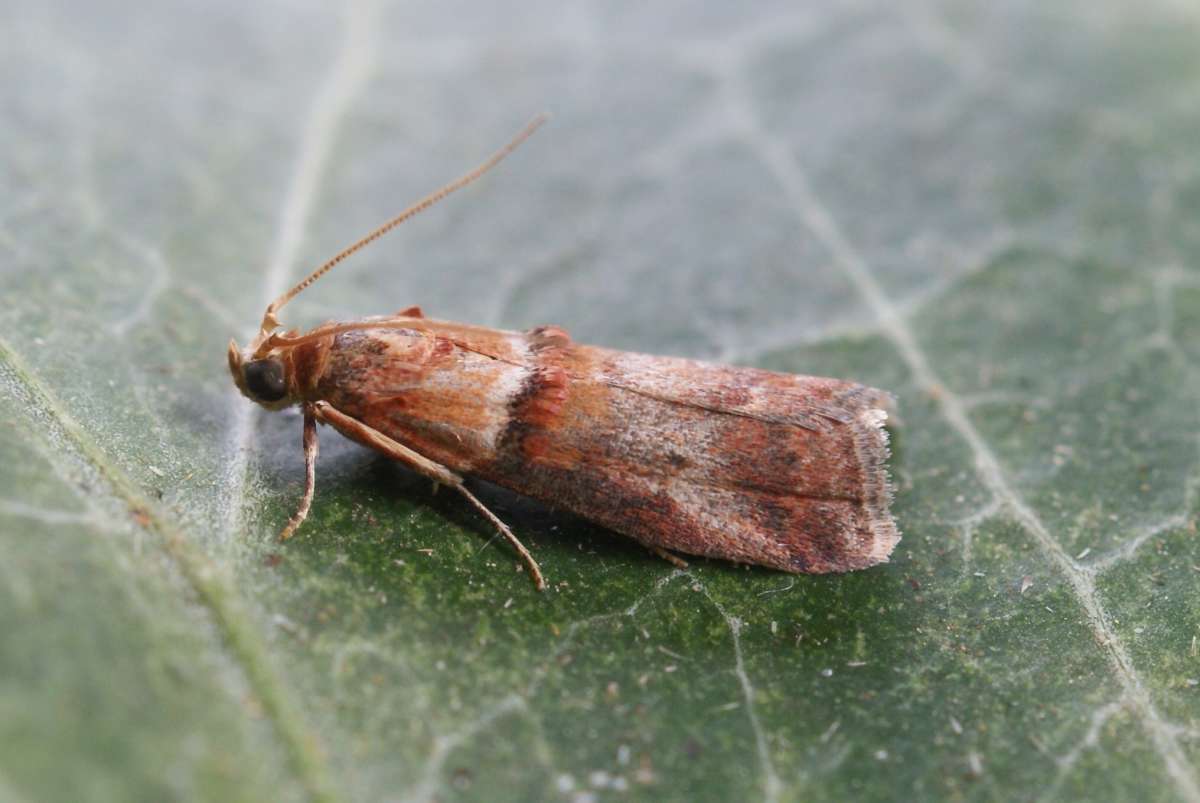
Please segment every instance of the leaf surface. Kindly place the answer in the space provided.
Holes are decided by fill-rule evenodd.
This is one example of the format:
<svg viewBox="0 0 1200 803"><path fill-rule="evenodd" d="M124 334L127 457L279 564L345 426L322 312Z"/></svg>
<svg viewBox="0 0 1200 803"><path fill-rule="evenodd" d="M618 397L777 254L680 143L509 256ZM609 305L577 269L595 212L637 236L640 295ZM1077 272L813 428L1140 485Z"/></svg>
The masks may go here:
<svg viewBox="0 0 1200 803"><path fill-rule="evenodd" d="M0 202L0 654L0 799L573 800L1200 799L1200 546L1196 537L1200 335L1199 17L1179 4L1077 4L633 5L349 4L342 14L315 4L17 3L1 54L5 196ZM552 586L536 595L511 554L459 500L326 430L312 517L292 543L273 543L303 488L298 416L262 413L235 393L223 362L227 338L249 339L266 302L350 240L479 160L543 107L554 121L494 174L348 262L284 311L288 326L393 312L418 302L430 316L516 329L557 322L581 342L855 379L894 392L895 511L904 537L889 565L845 576L799 577L697 559L682 573L617 535L490 487L478 491L537 554Z"/></svg>

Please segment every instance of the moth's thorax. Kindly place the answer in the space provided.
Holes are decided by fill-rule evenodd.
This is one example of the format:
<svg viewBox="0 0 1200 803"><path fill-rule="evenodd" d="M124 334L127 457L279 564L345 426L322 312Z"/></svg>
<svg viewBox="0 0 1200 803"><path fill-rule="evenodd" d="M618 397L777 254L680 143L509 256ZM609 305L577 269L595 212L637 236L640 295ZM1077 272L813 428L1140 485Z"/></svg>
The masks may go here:
<svg viewBox="0 0 1200 803"><path fill-rule="evenodd" d="M527 370L519 356L524 350L523 335L486 330L493 341L487 349L473 349L470 329L441 330L436 321L425 321L420 328L364 329L336 334L323 354L306 359L322 368L311 393L375 429L386 432L422 454L457 471L470 471L495 459L498 441L509 420L510 401L521 391ZM513 361L495 358L497 347Z"/></svg>

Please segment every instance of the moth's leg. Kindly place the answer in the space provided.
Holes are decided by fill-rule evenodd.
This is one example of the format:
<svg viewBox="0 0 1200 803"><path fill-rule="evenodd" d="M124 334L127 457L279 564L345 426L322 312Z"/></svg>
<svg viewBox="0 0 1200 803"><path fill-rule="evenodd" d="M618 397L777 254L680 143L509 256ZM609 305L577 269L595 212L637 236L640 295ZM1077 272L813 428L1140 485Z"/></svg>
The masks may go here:
<svg viewBox="0 0 1200 803"><path fill-rule="evenodd" d="M544 577L535 559L510 529L479 500L465 488L461 476L442 465L429 459L358 420L339 411L326 402L320 401L312 404L313 414L318 420L329 424L344 435L407 465L437 482L453 488L462 495L494 525L521 557L538 590L543 590L545 586Z"/></svg>
<svg viewBox="0 0 1200 803"><path fill-rule="evenodd" d="M344 435L361 444L377 450L392 458L405 463L418 472L440 483L451 486L462 485L462 477L444 466L427 458L356 419L340 411L323 401L317 401L312 404L313 415L320 421L328 424Z"/></svg>
<svg viewBox="0 0 1200 803"><path fill-rule="evenodd" d="M648 549L659 557L676 567L680 569L687 569L689 565L685 560L663 548L655 546L649 546Z"/></svg>
<svg viewBox="0 0 1200 803"><path fill-rule="evenodd" d="M545 581L539 566L531 554L504 522L493 513L464 486L460 484L453 487L467 499L492 523L520 555L538 590L545 590Z"/></svg>
<svg viewBox="0 0 1200 803"><path fill-rule="evenodd" d="M303 440L306 474L306 482L304 495L298 508L278 537L280 541L285 541L290 538L305 519L310 509L315 491L315 464L318 453L318 436L315 415L307 405L304 414Z"/></svg>

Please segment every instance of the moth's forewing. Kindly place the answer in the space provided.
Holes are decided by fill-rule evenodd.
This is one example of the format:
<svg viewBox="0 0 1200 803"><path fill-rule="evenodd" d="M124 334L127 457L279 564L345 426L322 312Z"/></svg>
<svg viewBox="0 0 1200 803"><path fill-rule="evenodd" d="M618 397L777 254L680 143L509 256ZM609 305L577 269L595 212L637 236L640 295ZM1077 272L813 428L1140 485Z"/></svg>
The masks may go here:
<svg viewBox="0 0 1200 803"><path fill-rule="evenodd" d="M453 470L474 475L579 514L648 545L797 572L837 572L866 567L886 560L900 537L889 511L890 488L886 474L885 393L850 382L629 353L573 344L562 330L549 326L521 334L422 319L411 328L369 329L339 333L327 345L313 393L343 412Z"/></svg>

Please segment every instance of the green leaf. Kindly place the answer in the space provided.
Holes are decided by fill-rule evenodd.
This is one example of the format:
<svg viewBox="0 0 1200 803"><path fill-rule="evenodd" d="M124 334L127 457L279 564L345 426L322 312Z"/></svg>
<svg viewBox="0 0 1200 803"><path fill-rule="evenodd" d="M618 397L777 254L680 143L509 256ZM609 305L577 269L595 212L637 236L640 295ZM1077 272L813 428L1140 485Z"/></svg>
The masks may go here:
<svg viewBox="0 0 1200 803"><path fill-rule="evenodd" d="M0 798L18 800L565 800L1200 799L1200 545L1196 534L1200 412L1200 17L1184 4L899 4L751 9L735 4L371 6L170 4L16 4L0 56L4 116L0 254ZM491 487L478 491L536 553L552 585L537 595L510 552L460 500L326 431L311 519L286 547L272 540L302 492L299 417L261 412L234 392L223 360L227 338L249 339L266 302L339 247L479 160L543 107L555 120L494 174L348 262L285 310L288 326L388 313L419 302L430 315L513 329L558 322L582 342L857 379L895 393L895 511L905 537L888 565L844 576L800 577L699 559L680 573L626 539Z"/></svg>

